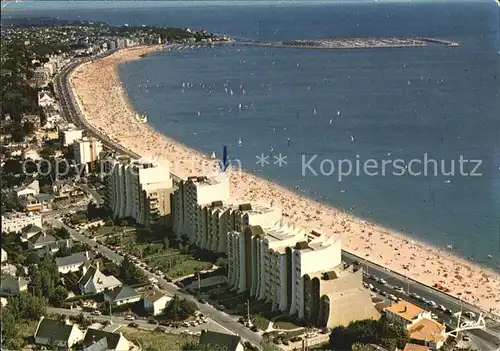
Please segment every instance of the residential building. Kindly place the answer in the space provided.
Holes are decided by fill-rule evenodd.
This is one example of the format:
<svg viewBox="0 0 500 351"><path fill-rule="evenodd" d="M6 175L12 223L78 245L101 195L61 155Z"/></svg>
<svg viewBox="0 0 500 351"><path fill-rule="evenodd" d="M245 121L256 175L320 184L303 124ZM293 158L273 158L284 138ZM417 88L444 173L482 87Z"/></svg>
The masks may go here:
<svg viewBox="0 0 500 351"><path fill-rule="evenodd" d="M0 282L1 290L2 292L17 295L24 291L27 291L29 281L21 277L5 276L3 277L2 277Z"/></svg>
<svg viewBox="0 0 500 351"><path fill-rule="evenodd" d="M422 345L415 344L411 343L407 343L404 348L403 351L430 351L430 348L426 346Z"/></svg>
<svg viewBox="0 0 500 351"><path fill-rule="evenodd" d="M431 312L423 310L423 309L404 300L403 300L386 308L384 311L388 320L392 322L397 322L406 326L411 339L432 349L436 350L443 346L447 338L446 329L444 325L432 319Z"/></svg>
<svg viewBox="0 0 500 351"><path fill-rule="evenodd" d="M198 224L197 206L211 204L216 201L227 201L229 198L229 180L226 174L222 174L218 176L209 178L205 176L188 177L187 181L181 181L178 185L178 189L174 192L173 199L173 207L174 218L173 229L179 237L185 234L189 238L190 242L195 242L198 230Z"/></svg>
<svg viewBox="0 0 500 351"><path fill-rule="evenodd" d="M2 248L1 249L0 260L2 264L7 261L8 257L8 255L6 251Z"/></svg>
<svg viewBox="0 0 500 351"><path fill-rule="evenodd" d="M108 291L104 293L104 300L112 305L120 306L121 305L134 303L140 301L142 295L126 284L121 286L116 288Z"/></svg>
<svg viewBox="0 0 500 351"><path fill-rule="evenodd" d="M75 253L69 256L56 258L56 263L59 273L64 274L71 272L78 272L83 265L91 259L91 253L88 251L83 252Z"/></svg>
<svg viewBox="0 0 500 351"><path fill-rule="evenodd" d="M76 163L80 165L85 165L87 172L89 169L89 164L92 164L99 159L99 156L102 151L102 143L97 139L92 137L88 138L84 137L85 138L75 140L73 144L74 151L74 155Z"/></svg>
<svg viewBox="0 0 500 351"><path fill-rule="evenodd" d="M413 323L408 329L410 339L414 341L425 345L429 347L434 350L440 349L444 344L447 338L445 325L434 320L430 318L421 318Z"/></svg>
<svg viewBox="0 0 500 351"><path fill-rule="evenodd" d="M30 212L34 211L37 212L46 212L52 210L53 196L49 194L40 193L36 195L29 195L21 196L18 200L19 204L23 207L25 211Z"/></svg>
<svg viewBox="0 0 500 351"><path fill-rule="evenodd" d="M387 318L390 322L398 322L402 324L410 327L413 323L421 318L431 318L431 313L405 300L403 300L386 308L384 311Z"/></svg>
<svg viewBox="0 0 500 351"><path fill-rule="evenodd" d="M346 326L350 323L357 320L372 319L377 320L380 318L380 314L372 302L371 296L369 291L363 287L363 270L359 267L351 266L340 264L340 265L327 271L323 271L307 274L303 277L304 293L304 320L313 325L324 327L333 328L339 326Z"/></svg>
<svg viewBox="0 0 500 351"><path fill-rule="evenodd" d="M195 214L197 222L195 236L196 244L202 248L216 252L227 253L227 233L231 231L241 231L246 225L259 225L265 227L280 223L282 218L282 212L280 207L269 204L256 203L228 204L221 201L215 201L209 204L197 205Z"/></svg>
<svg viewBox="0 0 500 351"><path fill-rule="evenodd" d="M162 314L165 308L172 298L164 294L160 290L154 289L144 294L144 309L148 312L154 316Z"/></svg>
<svg viewBox="0 0 500 351"><path fill-rule="evenodd" d="M102 273L96 266L91 266L84 270L84 273L78 284L80 289L83 294L95 294L114 289L123 285L118 279L113 276L107 276Z"/></svg>
<svg viewBox="0 0 500 351"><path fill-rule="evenodd" d="M7 212L2 215L1 219L2 225L2 232L20 232L21 230L29 225L32 225L38 228L42 226L42 218L40 214L35 213L31 212L27 213L13 212Z"/></svg>
<svg viewBox="0 0 500 351"><path fill-rule="evenodd" d="M16 197L19 198L23 196L32 195L34 196L39 194L40 190L39 184L38 180L34 180L34 181L27 185L23 185L18 187L13 187L13 191Z"/></svg>
<svg viewBox="0 0 500 351"><path fill-rule="evenodd" d="M38 94L38 105L41 107L46 107L52 105L55 101L51 96L49 92L45 91L40 91Z"/></svg>
<svg viewBox="0 0 500 351"><path fill-rule="evenodd" d="M42 229L38 226L33 224L30 224L21 229L21 233L20 238L21 242L26 242L37 234L42 233Z"/></svg>
<svg viewBox="0 0 500 351"><path fill-rule="evenodd" d="M73 124L68 124L64 126L62 126L59 130L59 137L64 146L68 146L73 144L76 140L82 139L83 135L83 131L81 129L77 129L75 125Z"/></svg>
<svg viewBox="0 0 500 351"><path fill-rule="evenodd" d="M122 333L109 332L90 328L88 328L85 334L85 337L82 343L83 351L128 351L133 344L128 340L124 337Z"/></svg>
<svg viewBox="0 0 500 351"><path fill-rule="evenodd" d="M32 250L37 249L43 248L48 245L57 242L58 240L54 237L42 231L31 237L27 240L28 244L28 248Z"/></svg>
<svg viewBox="0 0 500 351"><path fill-rule="evenodd" d="M8 302L8 300L6 298L2 297L0 297L0 305L2 308L7 306Z"/></svg>
<svg viewBox="0 0 500 351"><path fill-rule="evenodd" d="M39 250L39 255L43 257L45 254L49 253L53 255L63 248L67 248L70 249L73 245L73 240L71 239L64 239L60 240L56 240L55 242L51 242L43 246L42 250Z"/></svg>
<svg viewBox="0 0 500 351"><path fill-rule="evenodd" d="M207 331L201 334L199 343L207 348L207 350L216 350L239 351L244 351L244 347L240 336L236 335L221 333L211 331Z"/></svg>
<svg viewBox="0 0 500 351"><path fill-rule="evenodd" d="M57 180L53 182L52 187L53 193L55 198L60 199L80 196L85 194L82 189L73 182L68 180Z"/></svg>
<svg viewBox="0 0 500 351"><path fill-rule="evenodd" d="M165 165L154 164L146 161L132 161L127 157L119 156L109 160L104 165L106 174L109 174L108 181L108 193L106 201L108 206L118 218L132 217L138 224L148 227L154 223L170 222L170 195L173 189L172 179L170 177L169 167Z"/></svg>
<svg viewBox="0 0 500 351"><path fill-rule="evenodd" d="M42 317L38 325L34 336L35 342L38 345L51 346L54 342L58 347L65 348L70 348L84 339L84 335L77 326L66 321L62 322L58 320L54 320Z"/></svg>

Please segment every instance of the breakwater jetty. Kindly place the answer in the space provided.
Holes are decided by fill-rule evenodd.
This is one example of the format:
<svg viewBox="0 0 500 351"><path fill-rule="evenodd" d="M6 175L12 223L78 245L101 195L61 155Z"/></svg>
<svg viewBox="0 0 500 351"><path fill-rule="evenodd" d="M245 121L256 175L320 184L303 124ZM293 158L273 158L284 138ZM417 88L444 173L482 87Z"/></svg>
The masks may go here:
<svg viewBox="0 0 500 351"><path fill-rule="evenodd" d="M429 43L434 44L440 44L446 46L458 46L460 45L456 42L433 38L425 38L421 37L411 38L404 38L388 37L386 38L330 38L310 40L297 40L274 42L253 41L245 40L239 41L237 44L262 46L281 47L291 47L317 49L350 49L383 48L427 47Z"/></svg>

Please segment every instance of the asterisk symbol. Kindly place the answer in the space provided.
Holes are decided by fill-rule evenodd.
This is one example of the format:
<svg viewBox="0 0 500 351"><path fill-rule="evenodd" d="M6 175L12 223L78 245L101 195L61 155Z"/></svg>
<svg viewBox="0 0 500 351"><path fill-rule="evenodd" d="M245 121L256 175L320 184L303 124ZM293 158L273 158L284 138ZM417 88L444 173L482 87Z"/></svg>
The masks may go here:
<svg viewBox="0 0 500 351"><path fill-rule="evenodd" d="M256 156L257 160L256 164L260 164L261 167L264 167L265 164L269 164L268 158L270 157L262 153L261 154Z"/></svg>
<svg viewBox="0 0 500 351"><path fill-rule="evenodd" d="M287 163L286 158L287 160L287 156L285 156L280 153L279 154L278 156L274 156L275 161L274 164L278 164L279 167L282 167L282 165L286 165Z"/></svg>

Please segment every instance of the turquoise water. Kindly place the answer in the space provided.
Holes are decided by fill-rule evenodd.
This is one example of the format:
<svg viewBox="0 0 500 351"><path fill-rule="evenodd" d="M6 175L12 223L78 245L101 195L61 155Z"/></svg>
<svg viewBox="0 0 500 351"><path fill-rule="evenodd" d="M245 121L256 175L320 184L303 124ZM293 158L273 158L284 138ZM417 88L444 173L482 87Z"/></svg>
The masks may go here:
<svg viewBox="0 0 500 351"><path fill-rule="evenodd" d="M498 7L492 2L419 4L388 4L376 3L330 4L311 3L237 6L224 3L210 6L163 6L79 11L80 18L105 21L115 24L150 24L200 28L239 37L267 40L311 39L332 36L431 36L460 42L460 48L431 45L425 48L391 49L365 49L334 51L234 46L192 49L154 54L139 61L122 65L120 72L133 103L140 112L148 113L150 124L168 135L206 153L221 152L223 144L228 146L231 157L241 160L243 167L264 177L269 177L308 196L344 209L369 220L401 230L440 247L452 244L458 253L497 268L500 263L499 230L500 198L500 168L499 16ZM423 160L426 156L445 163L445 173L455 161L455 175L434 175L432 165L428 175L394 175L391 166L387 167L385 176L362 173L338 178L338 170L331 175L313 175L310 171L302 172L302 156L307 160L314 155L318 155L311 168L320 173L320 160L362 162L371 159L381 165L383 160ZM461 158L479 160L478 176L463 176L458 163ZM256 164L256 155L269 154L271 163L262 167ZM280 167L272 162L279 153L287 156L287 164ZM66 9L56 13L64 18L75 18ZM474 164L466 163L462 173L471 172ZM324 161L324 171L329 172L329 161ZM183 82L193 86L182 89ZM242 94L241 83L247 94Z"/></svg>

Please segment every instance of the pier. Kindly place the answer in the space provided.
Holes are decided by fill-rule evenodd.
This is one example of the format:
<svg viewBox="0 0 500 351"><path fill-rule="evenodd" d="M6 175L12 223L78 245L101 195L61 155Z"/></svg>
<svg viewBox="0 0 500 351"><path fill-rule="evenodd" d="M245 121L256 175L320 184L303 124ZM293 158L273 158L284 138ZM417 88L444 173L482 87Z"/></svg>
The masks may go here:
<svg viewBox="0 0 500 351"><path fill-rule="evenodd" d="M429 43L440 44L445 46L458 47L460 43L451 41L441 39L424 37L420 39L423 41Z"/></svg>

